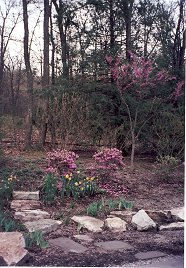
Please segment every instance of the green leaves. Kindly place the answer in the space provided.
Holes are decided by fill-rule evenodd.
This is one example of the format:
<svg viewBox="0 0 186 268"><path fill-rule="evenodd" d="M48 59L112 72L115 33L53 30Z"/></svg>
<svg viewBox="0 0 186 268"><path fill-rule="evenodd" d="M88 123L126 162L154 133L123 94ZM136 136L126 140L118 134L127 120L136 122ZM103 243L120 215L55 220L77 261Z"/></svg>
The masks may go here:
<svg viewBox="0 0 186 268"><path fill-rule="evenodd" d="M36 246L36 245L40 247L41 248L47 248L48 246L48 242L44 239L43 234L43 233L39 231L34 231L36 232L29 233L25 235L25 240L26 248L31 248L32 246Z"/></svg>
<svg viewBox="0 0 186 268"><path fill-rule="evenodd" d="M49 203L49 204L53 203L56 197L57 193L57 178L54 174L50 173L48 173L45 178L44 185L44 189L43 187L44 193L43 198L45 202Z"/></svg>

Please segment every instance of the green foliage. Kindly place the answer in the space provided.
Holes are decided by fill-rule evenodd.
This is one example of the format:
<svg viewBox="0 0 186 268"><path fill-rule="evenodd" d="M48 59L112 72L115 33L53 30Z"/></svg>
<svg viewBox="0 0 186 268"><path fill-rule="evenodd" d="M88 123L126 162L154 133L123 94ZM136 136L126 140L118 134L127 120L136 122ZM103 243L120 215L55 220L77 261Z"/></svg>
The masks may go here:
<svg viewBox="0 0 186 268"><path fill-rule="evenodd" d="M118 206L118 202L116 200L110 199L106 202L108 203L109 210L115 210Z"/></svg>
<svg viewBox="0 0 186 268"><path fill-rule="evenodd" d="M168 107L161 110L153 117L152 128L151 128L153 140L154 148L158 156L167 156L183 157L184 147L184 109L183 107L179 107L176 109L170 108L172 107Z"/></svg>
<svg viewBox="0 0 186 268"><path fill-rule="evenodd" d="M104 209L104 204L103 200L100 201L91 203L87 208L87 215L89 215L95 217L97 216L100 211L102 211L103 207Z"/></svg>
<svg viewBox="0 0 186 268"><path fill-rule="evenodd" d="M171 179L173 177L175 169L181 164L181 162L178 158L170 156L166 155L168 156L161 156L157 158L157 169L156 174L164 179Z"/></svg>
<svg viewBox="0 0 186 268"><path fill-rule="evenodd" d="M12 218L5 213L1 211L0 212L0 226L3 231L7 232L20 231L24 231L25 229L23 225L17 221L12 219Z"/></svg>
<svg viewBox="0 0 186 268"><path fill-rule="evenodd" d="M45 177L43 190L44 194L43 192L43 198L45 202L50 204L53 203L56 197L57 193L57 178L54 174L50 173L48 173Z"/></svg>
<svg viewBox="0 0 186 268"><path fill-rule="evenodd" d="M48 246L48 242L44 239L43 234L43 233L39 231L34 231L36 232L29 233L25 235L25 240L26 248L28 248L28 249L33 247L34 246L39 246L41 248L47 248Z"/></svg>
<svg viewBox="0 0 186 268"><path fill-rule="evenodd" d="M132 202L128 201L127 201L122 197L118 198L120 199L111 199L105 200L103 199L99 201L91 203L87 208L87 215L89 215L95 217L100 213L98 212L105 212L114 210L119 209L119 210L128 209L132 209L134 205L133 204Z"/></svg>
<svg viewBox="0 0 186 268"><path fill-rule="evenodd" d="M0 200L1 204L5 203L6 202L10 199L12 195L14 182L16 178L16 177L12 175L8 176L10 177L6 176L2 178L0 178Z"/></svg>
<svg viewBox="0 0 186 268"><path fill-rule="evenodd" d="M61 195L63 198L66 194L67 197L71 196L77 199L81 197L88 196L92 196L96 194L98 188L95 182L95 178L93 177L79 176L79 174L75 174L69 173L71 174L66 174L66 175L61 177L62 187L61 191Z"/></svg>
<svg viewBox="0 0 186 268"><path fill-rule="evenodd" d="M125 200L124 198L120 198L118 202L118 208L119 210L126 209L132 209L134 205L132 204L134 203Z"/></svg>

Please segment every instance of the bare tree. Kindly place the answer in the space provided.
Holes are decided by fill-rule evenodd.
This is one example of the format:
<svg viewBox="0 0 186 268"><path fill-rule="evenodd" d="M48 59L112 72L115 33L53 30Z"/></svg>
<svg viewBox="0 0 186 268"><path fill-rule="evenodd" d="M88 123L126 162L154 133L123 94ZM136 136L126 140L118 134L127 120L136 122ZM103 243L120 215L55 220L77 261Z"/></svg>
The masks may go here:
<svg viewBox="0 0 186 268"><path fill-rule="evenodd" d="M17 24L20 15L19 11L18 14L14 17L12 26L7 30L7 23L9 18L12 14L11 15L11 10L12 10L15 4L15 1L11 0L7 1L9 2L5 2L5 9L4 13L0 6L0 20L2 20L0 28L0 95L2 95L3 87L3 78L5 63L5 56L9 42L11 39L12 34Z"/></svg>

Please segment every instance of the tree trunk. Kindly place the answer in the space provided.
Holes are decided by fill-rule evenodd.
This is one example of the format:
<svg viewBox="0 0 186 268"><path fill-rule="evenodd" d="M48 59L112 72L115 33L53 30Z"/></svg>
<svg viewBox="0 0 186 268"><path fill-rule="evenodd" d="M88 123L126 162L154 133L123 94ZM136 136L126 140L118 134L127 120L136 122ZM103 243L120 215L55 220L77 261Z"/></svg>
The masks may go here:
<svg viewBox="0 0 186 268"><path fill-rule="evenodd" d="M131 134L131 140L132 144L130 145L132 145L131 156L131 167L133 170L134 166L134 161L135 147L135 136L133 131Z"/></svg>
<svg viewBox="0 0 186 268"><path fill-rule="evenodd" d="M125 23L126 43L126 57L129 61L130 59L130 53L129 53L132 49L131 32L132 13L133 10L134 0L124 0L126 1L121 1L121 7L124 17Z"/></svg>
<svg viewBox="0 0 186 268"><path fill-rule="evenodd" d="M27 106L26 125L26 129L25 144L25 148L28 149L31 147L32 139L32 129L33 109L33 76L30 63L29 46L29 38L28 21L27 2L27 0L22 0L23 6L23 12L24 32L24 58L26 70L27 78L27 83L28 101Z"/></svg>
<svg viewBox="0 0 186 268"><path fill-rule="evenodd" d="M48 90L49 88L49 25L50 9L49 0L44 0L44 21L43 25L44 39L44 50L43 71L43 75L42 84L43 90ZM43 108L43 114L41 130L40 139L40 145L42 148L45 144L46 137L48 126L49 105L49 100L48 93L45 101L44 99Z"/></svg>
<svg viewBox="0 0 186 268"><path fill-rule="evenodd" d="M69 76L69 67L67 63L68 55L68 49L66 33L66 25L64 25L63 18L63 5L62 1L59 1L59 7L58 5L56 1L57 0L52 0L53 3L55 7L57 14L57 19L60 36L61 48L62 54L62 58L63 74L64 78L68 78Z"/></svg>

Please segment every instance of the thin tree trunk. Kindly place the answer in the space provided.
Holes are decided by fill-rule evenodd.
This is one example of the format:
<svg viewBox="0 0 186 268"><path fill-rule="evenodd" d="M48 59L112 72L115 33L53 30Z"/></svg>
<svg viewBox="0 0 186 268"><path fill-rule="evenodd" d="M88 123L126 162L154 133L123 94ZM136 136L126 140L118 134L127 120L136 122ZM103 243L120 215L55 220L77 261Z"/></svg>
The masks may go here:
<svg viewBox="0 0 186 268"><path fill-rule="evenodd" d="M27 82L28 102L27 106L26 125L26 130L25 143L25 147L26 149L31 147L32 141L32 129L33 109L33 76L30 63L29 47L29 38L28 21L27 2L27 0L22 0L23 6L23 12L24 32L24 59L26 68L27 78Z"/></svg>
<svg viewBox="0 0 186 268"><path fill-rule="evenodd" d="M44 21L43 25L44 39L44 58L43 75L42 86L44 90L48 90L49 88L49 25L50 9L49 0L44 0ZM43 117L41 130L40 139L40 145L42 148L45 144L46 137L47 133L48 125L49 103L49 98L47 93L47 96L45 102L43 106Z"/></svg>
<svg viewBox="0 0 186 268"><path fill-rule="evenodd" d="M133 170L134 166L134 161L135 147L135 135L133 131L131 134L131 144L132 142L131 146L132 144L131 155L131 167Z"/></svg>

